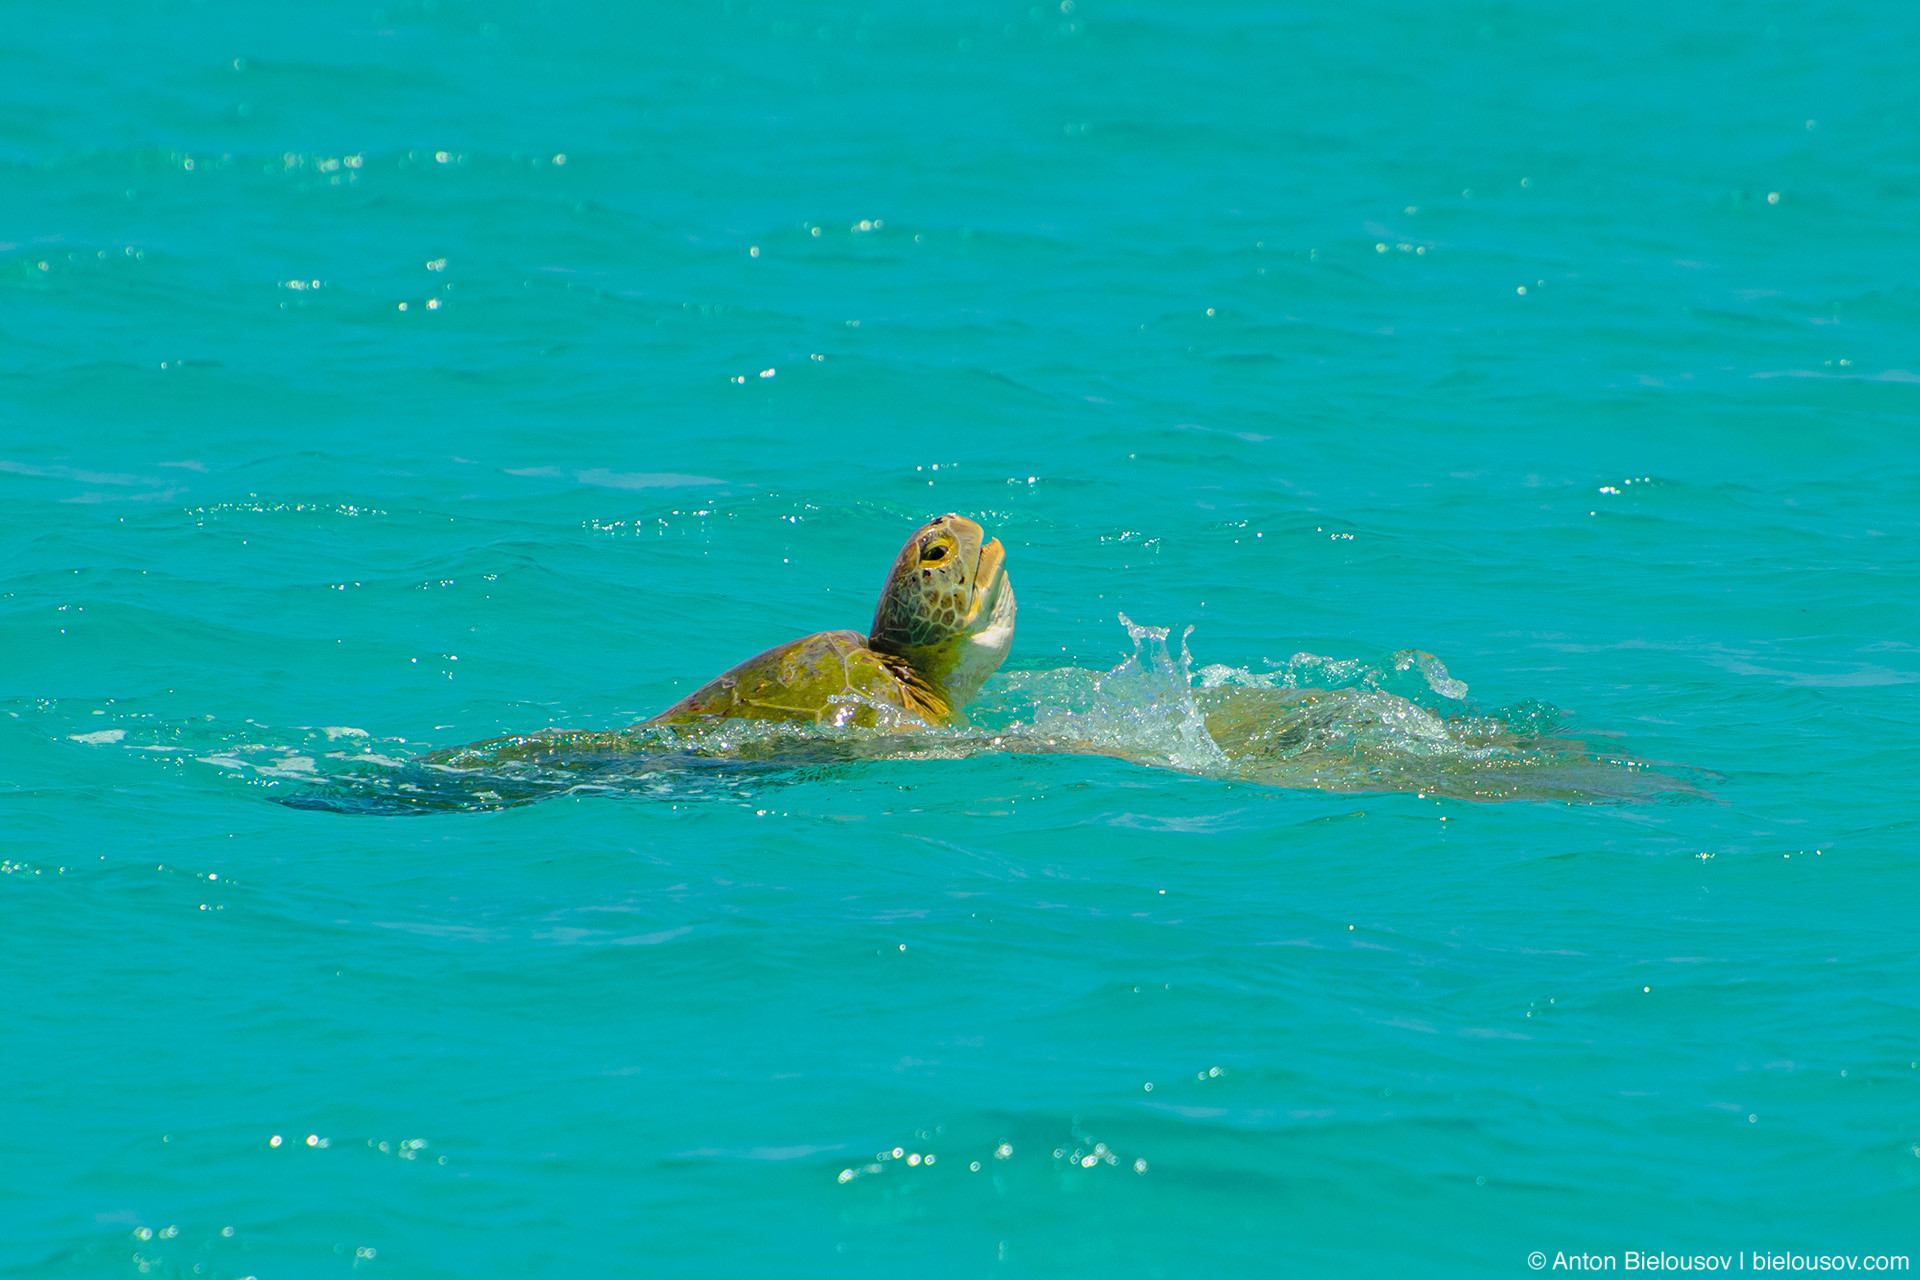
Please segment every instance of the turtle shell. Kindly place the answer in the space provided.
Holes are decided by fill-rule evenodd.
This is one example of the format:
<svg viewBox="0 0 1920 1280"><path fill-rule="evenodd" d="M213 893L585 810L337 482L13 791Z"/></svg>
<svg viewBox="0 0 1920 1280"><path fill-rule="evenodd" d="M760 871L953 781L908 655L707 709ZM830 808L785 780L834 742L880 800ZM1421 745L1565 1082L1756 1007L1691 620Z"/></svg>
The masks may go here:
<svg viewBox="0 0 1920 1280"><path fill-rule="evenodd" d="M918 719L926 718L910 683L912 671L903 660L875 652L859 632L843 630L817 633L772 648L728 670L642 724L649 725L686 724L725 718L876 727L890 707Z"/></svg>

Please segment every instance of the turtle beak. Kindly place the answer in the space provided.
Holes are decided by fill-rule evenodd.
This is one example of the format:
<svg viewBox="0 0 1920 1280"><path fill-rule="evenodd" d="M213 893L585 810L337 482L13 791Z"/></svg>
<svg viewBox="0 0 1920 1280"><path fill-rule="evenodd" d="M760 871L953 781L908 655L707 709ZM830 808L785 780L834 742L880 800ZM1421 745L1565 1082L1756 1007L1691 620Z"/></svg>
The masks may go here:
<svg viewBox="0 0 1920 1280"><path fill-rule="evenodd" d="M998 539L993 539L980 547L972 585L973 611L976 618L983 615L991 616L993 604L1004 581L1004 549Z"/></svg>
<svg viewBox="0 0 1920 1280"><path fill-rule="evenodd" d="M1005 553L999 539L993 539L981 546L978 554L973 586L976 597L983 595L992 589L1003 568Z"/></svg>

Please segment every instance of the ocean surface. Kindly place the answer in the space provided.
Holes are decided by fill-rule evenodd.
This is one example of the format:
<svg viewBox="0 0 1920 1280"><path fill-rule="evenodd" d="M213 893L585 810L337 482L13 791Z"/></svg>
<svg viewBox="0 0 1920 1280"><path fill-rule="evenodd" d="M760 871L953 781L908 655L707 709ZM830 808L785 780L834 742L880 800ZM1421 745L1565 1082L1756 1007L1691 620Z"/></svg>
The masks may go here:
<svg viewBox="0 0 1920 1280"><path fill-rule="evenodd" d="M1920 1254L1920 809L1914 785L1920 678L1920 9L1900 4L953 4L193 3L9 5L0 77L0 1266L7 1276L1519 1276L1572 1255ZM866 627L887 564L916 524L954 510L1003 540L1020 623L979 723L1074 730L1132 757L957 744L789 767L642 769L532 796L391 805L422 753L509 733L631 725L747 655L812 630ZM1303 751L1259 775L1210 767L1189 699L1244 686L1335 691ZM1462 783L1523 755L1545 772L1496 796Z"/></svg>

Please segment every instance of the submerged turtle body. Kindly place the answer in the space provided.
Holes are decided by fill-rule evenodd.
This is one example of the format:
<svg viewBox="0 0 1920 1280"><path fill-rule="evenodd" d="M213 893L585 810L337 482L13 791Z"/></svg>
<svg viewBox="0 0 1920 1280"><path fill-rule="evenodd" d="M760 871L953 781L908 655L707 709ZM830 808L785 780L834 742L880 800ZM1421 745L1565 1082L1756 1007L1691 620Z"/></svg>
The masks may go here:
<svg viewBox="0 0 1920 1280"><path fill-rule="evenodd" d="M770 649L735 666L635 728L740 719L873 728L953 724L986 677L999 667L1011 643L1015 617L1015 600L1004 569L1004 549L972 521L951 513L926 524L907 541L888 572L869 636L848 630L817 633Z"/></svg>

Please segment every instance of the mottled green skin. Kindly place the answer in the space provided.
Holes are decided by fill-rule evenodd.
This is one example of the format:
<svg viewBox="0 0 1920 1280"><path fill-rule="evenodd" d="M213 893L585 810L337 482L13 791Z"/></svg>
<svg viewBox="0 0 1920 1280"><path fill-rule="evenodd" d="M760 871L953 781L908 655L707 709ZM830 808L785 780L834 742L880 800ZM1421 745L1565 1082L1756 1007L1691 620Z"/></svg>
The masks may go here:
<svg viewBox="0 0 1920 1280"><path fill-rule="evenodd" d="M679 725L724 718L805 723L814 725L876 727L883 712L879 708L894 708L922 719L945 719L946 708L904 659L874 651L860 633L844 630L819 633L783 644L740 663L642 724L647 725Z"/></svg>

